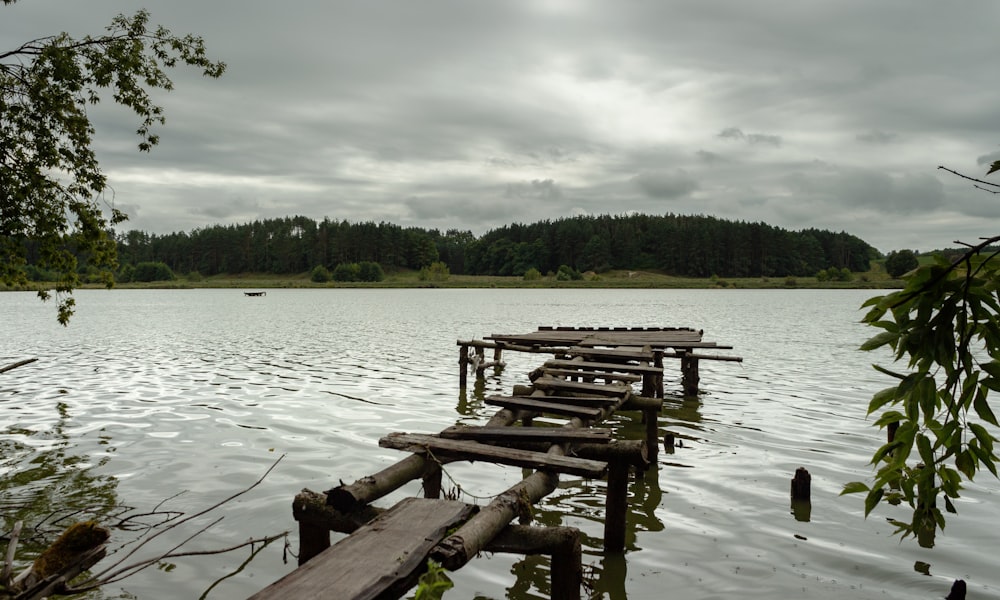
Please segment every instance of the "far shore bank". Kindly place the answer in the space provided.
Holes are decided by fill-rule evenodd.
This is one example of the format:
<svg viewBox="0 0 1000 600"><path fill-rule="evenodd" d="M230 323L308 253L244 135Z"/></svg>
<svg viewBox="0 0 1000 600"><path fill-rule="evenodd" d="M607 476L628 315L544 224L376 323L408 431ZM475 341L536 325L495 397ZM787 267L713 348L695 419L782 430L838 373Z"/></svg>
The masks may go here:
<svg viewBox="0 0 1000 600"><path fill-rule="evenodd" d="M451 275L445 278L421 279L417 272L389 272L381 282L313 282L307 273L296 275L249 274L205 276L180 276L170 281L115 283L117 289L188 289L211 288L244 290L294 288L334 289L341 288L389 289L396 288L493 288L556 289L606 289L610 288L635 289L824 289L897 289L903 287L903 281L878 272L855 273L849 281L822 281L815 277L697 278L675 277L654 272L636 271L611 271L604 273L587 273L579 280L559 280L553 275L531 280L518 276L491 276ZM103 289L104 285L84 283L77 289Z"/></svg>

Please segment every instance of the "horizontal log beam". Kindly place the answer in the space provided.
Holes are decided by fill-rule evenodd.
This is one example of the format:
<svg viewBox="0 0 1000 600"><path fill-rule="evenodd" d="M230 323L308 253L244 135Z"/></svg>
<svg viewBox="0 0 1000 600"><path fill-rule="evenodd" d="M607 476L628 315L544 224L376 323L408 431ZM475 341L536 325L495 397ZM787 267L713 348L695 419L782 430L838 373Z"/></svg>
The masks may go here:
<svg viewBox="0 0 1000 600"><path fill-rule="evenodd" d="M545 390L553 390L579 392L610 396L622 396L630 390L630 386L622 384L597 384L565 381L554 377L543 376L533 381L533 385L537 388Z"/></svg>
<svg viewBox="0 0 1000 600"><path fill-rule="evenodd" d="M606 362L580 361L561 359L551 359L544 363L544 367L563 368L572 368L584 370L592 370L621 372L639 374L651 373L655 374L664 372L662 368L648 365L635 365Z"/></svg>
<svg viewBox="0 0 1000 600"><path fill-rule="evenodd" d="M561 368L542 367L538 370L540 374L561 377L577 377L593 379L602 379L608 381L620 381L634 383L642 380L642 376L628 373L617 373L609 371L604 371Z"/></svg>
<svg viewBox="0 0 1000 600"><path fill-rule="evenodd" d="M691 358L703 360L712 360L738 362L742 362L744 358L735 356L704 354L697 354L690 352L664 352L662 356L669 358Z"/></svg>
<svg viewBox="0 0 1000 600"><path fill-rule="evenodd" d="M429 435L405 433L393 433L380 439L379 446L417 453L432 452L436 455L442 453L449 455L452 460L478 460L527 468L572 474L592 478L602 478L608 467L604 462L510 448L479 443L474 441L445 439Z"/></svg>
<svg viewBox="0 0 1000 600"><path fill-rule="evenodd" d="M577 417L585 419L598 419L602 414L601 409L584 406L551 402L543 396L530 398L520 397L507 397L491 396L484 400L487 405L499 406L509 409L514 409L535 412Z"/></svg>
<svg viewBox="0 0 1000 600"><path fill-rule="evenodd" d="M440 437L448 439L464 439L485 442L493 441L506 442L590 443L603 444L611 443L612 429L575 429L559 427L487 427L453 426L440 432Z"/></svg>

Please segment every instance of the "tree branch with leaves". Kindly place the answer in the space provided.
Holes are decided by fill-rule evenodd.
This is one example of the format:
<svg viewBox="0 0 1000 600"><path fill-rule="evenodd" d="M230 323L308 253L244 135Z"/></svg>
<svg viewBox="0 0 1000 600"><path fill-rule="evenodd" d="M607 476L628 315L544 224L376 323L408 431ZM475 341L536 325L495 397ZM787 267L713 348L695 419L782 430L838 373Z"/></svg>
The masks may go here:
<svg viewBox="0 0 1000 600"><path fill-rule="evenodd" d="M27 42L15 49L0 53L0 282L10 286L28 286L26 267L30 256L37 267L57 272L58 321L65 326L73 312L72 290L80 284L79 267L94 267L107 287L114 285L113 273L117 264L116 247L108 228L127 219L126 215L104 200L108 185L92 147L95 130L86 110L109 94L116 103L130 109L138 119L138 150L148 152L160 141L155 129L166 122L164 112L150 94L155 89L170 91L174 86L166 70L182 65L198 68L207 77L217 78L225 72L226 64L208 59L203 39L192 35L178 36L161 26L151 26L148 12L142 9L131 16L117 15L101 36L76 38L64 33ZM39 295L44 301L50 298L49 290L40 290Z"/></svg>
<svg viewBox="0 0 1000 600"><path fill-rule="evenodd" d="M865 493L865 516L883 502L908 504L913 510L909 521L889 519L903 537L914 535L926 546L937 527L945 528L946 519L937 501L941 498L946 512L956 513L954 502L966 481L972 481L983 467L997 477L996 439L987 427L1000 427L989 401L990 392L1000 391L1000 260L996 248L1000 236L985 238L975 245L955 242L968 250L955 262L938 256L932 264L921 266L906 275L904 289L868 300L863 306L870 308L862 321L882 331L861 345L866 352L889 346L896 362L906 362L903 372L875 365L876 369L898 383L875 394L868 407L868 415L879 414L874 425L894 431L870 460L877 469L872 483L854 482L847 484L842 493ZM988 174L1000 170L1000 160L992 165ZM961 175L979 184L1000 186Z"/></svg>

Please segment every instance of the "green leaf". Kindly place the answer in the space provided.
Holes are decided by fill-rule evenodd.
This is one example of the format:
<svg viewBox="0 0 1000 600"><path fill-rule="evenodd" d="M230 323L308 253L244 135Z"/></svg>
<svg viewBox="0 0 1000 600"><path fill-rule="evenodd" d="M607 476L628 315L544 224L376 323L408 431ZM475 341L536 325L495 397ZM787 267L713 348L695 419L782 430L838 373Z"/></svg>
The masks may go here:
<svg viewBox="0 0 1000 600"><path fill-rule="evenodd" d="M957 454L955 460L956 467L969 479L973 479L976 471L975 460L972 454L968 449Z"/></svg>
<svg viewBox="0 0 1000 600"><path fill-rule="evenodd" d="M916 435L916 440L918 451L922 461L927 467L931 467L935 464L935 460L930 441L926 436L921 433Z"/></svg>
<svg viewBox="0 0 1000 600"><path fill-rule="evenodd" d="M871 489L865 499L865 516L867 517L883 497L884 492L882 488Z"/></svg>
<svg viewBox="0 0 1000 600"><path fill-rule="evenodd" d="M846 484L842 490L839 495L851 494L864 492L866 493L870 491L870 489L868 485L862 482L851 482Z"/></svg>
<svg viewBox="0 0 1000 600"><path fill-rule="evenodd" d="M893 386L880 391L875 394L869 404L867 414L870 415L886 404L893 402L896 399L898 387Z"/></svg>
<svg viewBox="0 0 1000 600"><path fill-rule="evenodd" d="M996 161L994 161L987 172L987 175L991 174L999 170L1000 170L1000 160Z"/></svg>
<svg viewBox="0 0 1000 600"><path fill-rule="evenodd" d="M1000 379L1000 363L996 360L993 360L979 364L980 368L991 376Z"/></svg>
<svg viewBox="0 0 1000 600"><path fill-rule="evenodd" d="M897 332L889 331L885 331L871 338L861 345L860 349L863 351L871 351L887 344L895 343L899 338L900 334Z"/></svg>
<svg viewBox="0 0 1000 600"><path fill-rule="evenodd" d="M985 394L977 394L973 404L974 409L976 413L981 419L994 426L1000 427L1000 423L996 422L998 421L986 399Z"/></svg>

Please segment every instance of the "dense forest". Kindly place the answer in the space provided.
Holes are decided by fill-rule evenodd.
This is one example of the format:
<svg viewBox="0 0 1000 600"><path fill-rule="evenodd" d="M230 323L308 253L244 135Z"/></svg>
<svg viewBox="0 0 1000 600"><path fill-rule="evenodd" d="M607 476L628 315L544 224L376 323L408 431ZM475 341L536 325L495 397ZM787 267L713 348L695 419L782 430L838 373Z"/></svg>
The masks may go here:
<svg viewBox="0 0 1000 600"><path fill-rule="evenodd" d="M576 217L528 224L514 224L495 229L478 238L469 231L405 228L389 223L316 220L300 216L235 225L218 225L181 233L158 235L133 230L116 236L120 264L124 267L145 262L162 262L178 274L197 272L204 276L250 272L281 274L304 273L320 265L332 269L343 263L375 262L387 269L417 269L442 261L453 274L490 275L521 275L533 268L543 273L554 272L563 264L579 271L605 271L611 269L656 270L675 276L708 277L810 276L828 268L868 271L870 260L879 256L878 251L854 235L813 229L790 231L764 224L730 221L708 216L684 216L669 214L662 216L636 215Z"/></svg>

